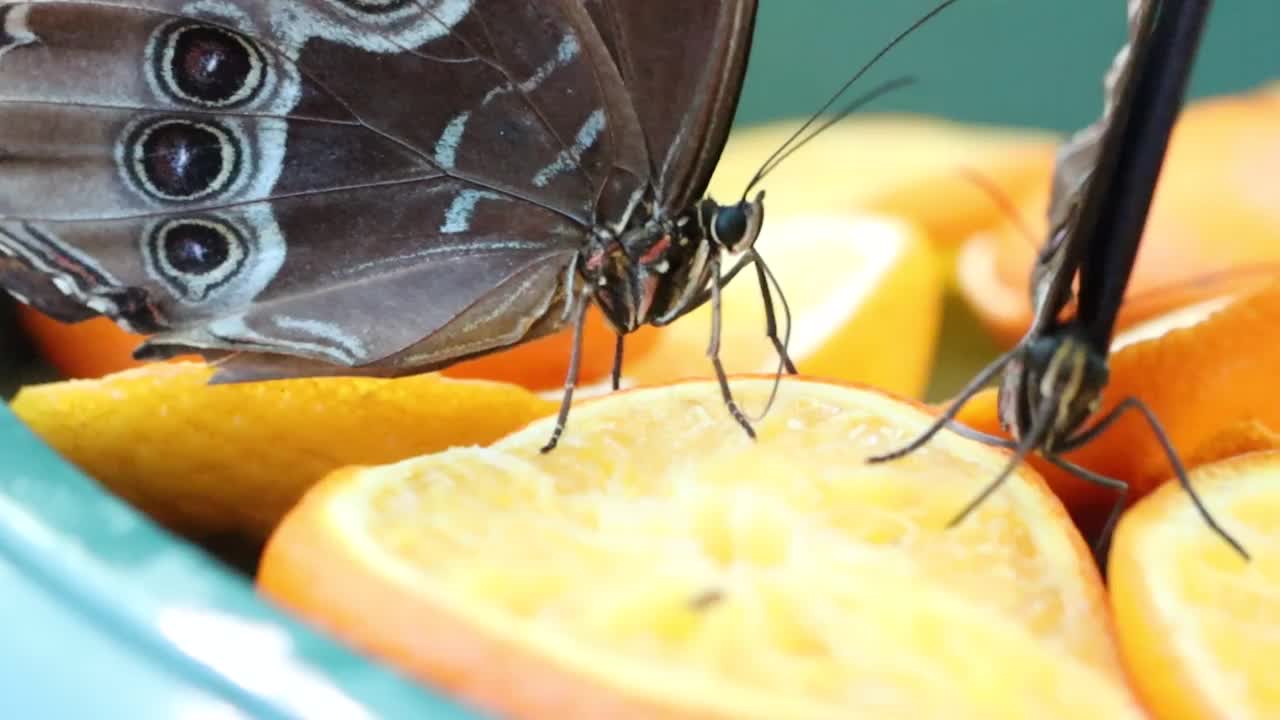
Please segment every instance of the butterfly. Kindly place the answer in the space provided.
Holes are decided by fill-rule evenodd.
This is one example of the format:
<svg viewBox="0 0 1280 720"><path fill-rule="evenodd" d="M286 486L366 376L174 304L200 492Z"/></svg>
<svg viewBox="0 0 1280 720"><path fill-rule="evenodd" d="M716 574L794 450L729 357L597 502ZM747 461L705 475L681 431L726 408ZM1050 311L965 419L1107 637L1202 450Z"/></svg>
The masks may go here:
<svg viewBox="0 0 1280 720"><path fill-rule="evenodd" d="M1245 558L1245 549L1213 518L1189 482L1176 453L1150 409L1137 397L1129 397L1092 422L1108 380L1107 358L1117 316L1136 255L1173 126L1181 107L1200 38L1212 4L1210 0L1129 0L1128 13L1130 36L1106 74L1104 108L1100 120L1073 135L1060 149L1055 167L1049 211L1050 236L1034 263L1031 280L1033 317L1031 327L1019 343L980 372L932 425L902 448L868 459L877 463L899 458L919 448L944 427L1015 451L1010 463L952 521L958 523L997 490L1030 452L1038 451L1048 462L1116 492L1119 497L1101 533L1100 543L1105 543L1125 501L1126 483L1091 472L1059 456L1089 442L1129 410L1143 414L1163 446L1176 475L1209 526ZM1003 369L998 405L1001 424L1015 440L992 437L952 423L963 404ZM1063 316L1074 301L1075 314Z"/></svg>
<svg viewBox="0 0 1280 720"><path fill-rule="evenodd" d="M765 330L787 371L795 373L774 319L770 273L753 246L763 222L763 192L747 196L768 170L831 123L788 141L764 164L738 201L723 205L704 195L736 111L754 29L757 1L493 0L47 0L0 4L0 259L0 288L64 322L105 314L126 329L151 336L135 354L146 360L198 351L217 366L214 383L339 374L396 375L437 369L571 327L574 348L550 451L565 429L577 376L585 312L596 304L617 333L613 387L617 388L624 336L645 324L664 326L709 301L713 307L709 354L728 409L750 436L751 424L734 402L718 352L720 288L753 264L768 318ZM832 97L821 113L888 49L956 0L945 0L887 46ZM901 83L889 83L844 110L833 121ZM723 256L739 258L722 274Z"/></svg>
<svg viewBox="0 0 1280 720"><path fill-rule="evenodd" d="M130 331L152 335L137 352L147 360L198 351L217 365L216 382L337 374L394 375L436 369L573 326L579 344L585 311L595 303L621 337L645 324L667 325L719 290L721 255L748 253L763 221L762 195L722 206L703 195L729 131L745 73L757 8L755 0L625 2L621 0L119 0L91 1L0 2L0 252L15 261L0 266L0 284L18 299L67 322L105 314ZM578 366L575 350L557 434L563 429Z"/></svg>

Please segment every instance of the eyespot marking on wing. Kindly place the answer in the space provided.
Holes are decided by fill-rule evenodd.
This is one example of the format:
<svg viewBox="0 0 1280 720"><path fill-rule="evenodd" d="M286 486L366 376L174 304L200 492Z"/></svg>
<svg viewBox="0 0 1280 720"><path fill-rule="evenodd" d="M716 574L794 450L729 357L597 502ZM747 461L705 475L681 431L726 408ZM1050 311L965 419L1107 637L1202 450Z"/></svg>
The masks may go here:
<svg viewBox="0 0 1280 720"><path fill-rule="evenodd" d="M189 302L200 302L241 273L251 254L250 247L243 233L232 224L214 217L168 219L155 225L146 237L147 249L143 252L149 274L162 280L175 295Z"/></svg>
<svg viewBox="0 0 1280 720"><path fill-rule="evenodd" d="M231 124L212 119L200 121L176 117L146 118L132 124L126 129L117 151L117 159L126 179L135 190L152 199L169 202L192 202L227 194L245 175L247 140Z"/></svg>
<svg viewBox="0 0 1280 720"><path fill-rule="evenodd" d="M153 88L173 101L194 107L222 109L240 107L254 100L268 83L270 72L267 54L250 38L226 28L184 19L179 19L164 24L156 31L146 52L149 80Z"/></svg>

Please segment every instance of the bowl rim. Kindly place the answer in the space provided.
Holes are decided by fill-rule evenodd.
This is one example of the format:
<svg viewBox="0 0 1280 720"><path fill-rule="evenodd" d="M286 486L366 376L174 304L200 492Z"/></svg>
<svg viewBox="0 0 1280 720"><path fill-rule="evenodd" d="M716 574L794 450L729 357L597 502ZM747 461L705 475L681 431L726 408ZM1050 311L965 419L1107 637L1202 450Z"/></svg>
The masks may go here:
<svg viewBox="0 0 1280 720"><path fill-rule="evenodd" d="M434 720L477 720L480 716L299 622L257 594L248 580L226 568L195 545L162 528L65 461L23 425L5 404L0 402L0 572L20 579L12 595L16 606L6 610L9 640L0 645L0 667L20 657L6 657L6 647L51 641L51 616L88 624L110 640L110 646L168 677L166 690L205 703L211 698L255 718L313 718L318 708L328 717L413 717ZM154 698L128 692L140 669L64 634L60 651L81 671L94 674L97 683L114 689L112 702L138 708L131 717L155 717ZM33 695L42 705L18 716L46 714L53 708L75 711L63 716L86 716L102 709L83 705L84 697L54 691L68 676L46 681L50 692ZM20 673L4 677L4 685L42 681Z"/></svg>

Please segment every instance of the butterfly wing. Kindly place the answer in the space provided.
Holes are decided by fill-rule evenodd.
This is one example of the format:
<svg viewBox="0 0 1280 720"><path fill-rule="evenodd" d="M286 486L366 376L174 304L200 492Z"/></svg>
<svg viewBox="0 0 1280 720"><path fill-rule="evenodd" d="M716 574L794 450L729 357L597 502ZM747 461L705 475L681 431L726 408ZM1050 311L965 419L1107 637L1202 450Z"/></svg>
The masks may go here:
<svg viewBox="0 0 1280 720"><path fill-rule="evenodd" d="M702 196L727 139L745 75L757 8L757 0L706 0L694 3L675 0L657 0L643 3L626 0L584 0L616 62L639 117L652 165L650 170L659 204L673 208L685 208Z"/></svg>
<svg viewBox="0 0 1280 720"><path fill-rule="evenodd" d="M1104 187L1093 179L1100 177L1105 181L1108 168L1100 168L1101 162L1113 163L1114 154L1104 155L1104 140L1116 134L1111 130L1117 121L1122 91L1128 84L1133 68L1135 42L1148 31L1155 14L1155 3L1144 0L1129 0L1127 10L1129 37L1117 53L1103 79L1104 94L1103 109L1098 119L1075 133L1059 147L1053 173L1048 214L1050 237L1040 252L1032 272L1031 284L1033 315L1032 332L1042 331L1054 322L1072 297L1072 285L1088 241L1088 231L1082 226L1083 213L1093 213Z"/></svg>
<svg viewBox="0 0 1280 720"><path fill-rule="evenodd" d="M6 272L6 287L21 287L35 306L65 312L68 300L154 336L154 350L274 353L363 368L420 357L447 363L451 342L440 332L457 332L459 356L520 341L519 328L553 330L561 313L549 314L605 197L632 197L650 168L635 115L601 38L579 2L420 0L375 4L346 0L175 3L160 0L48 1L0 4L0 249L31 271L24 280Z"/></svg>
<svg viewBox="0 0 1280 720"><path fill-rule="evenodd" d="M1129 74L1116 92L1116 119L1103 145L1108 162L1099 162L1106 181L1091 189L1087 202L1096 208L1090 213L1082 213L1088 242L1081 259L1077 321L1090 345L1099 353L1109 352L1115 322L1127 287L1176 119L1180 113L1199 45L1213 0L1165 0L1149 3L1131 44Z"/></svg>

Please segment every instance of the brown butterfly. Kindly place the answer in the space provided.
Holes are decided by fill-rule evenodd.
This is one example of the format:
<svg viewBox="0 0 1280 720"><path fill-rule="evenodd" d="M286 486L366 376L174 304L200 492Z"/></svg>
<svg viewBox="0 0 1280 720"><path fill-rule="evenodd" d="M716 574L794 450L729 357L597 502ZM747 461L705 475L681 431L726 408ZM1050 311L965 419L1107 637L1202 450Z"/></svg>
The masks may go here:
<svg viewBox="0 0 1280 720"><path fill-rule="evenodd" d="M198 351L217 365L216 382L337 374L394 375L437 369L573 326L576 339L558 425L546 449L554 447L568 417L587 307L597 304L620 338L645 324L666 325L709 300L716 305L709 352L729 409L750 434L751 426L733 402L718 354L718 292L741 268L754 263L767 309L773 308L767 272L753 248L763 217L762 194L722 206L703 195L731 126L747 63L757 10L756 0L539 0L48 0L0 4L0 252L9 256L0 284L20 300L64 321L106 314L128 330L152 335L136 354L151 359ZM770 313L766 332L793 373ZM721 273L724 256L739 258L732 271Z"/></svg>

